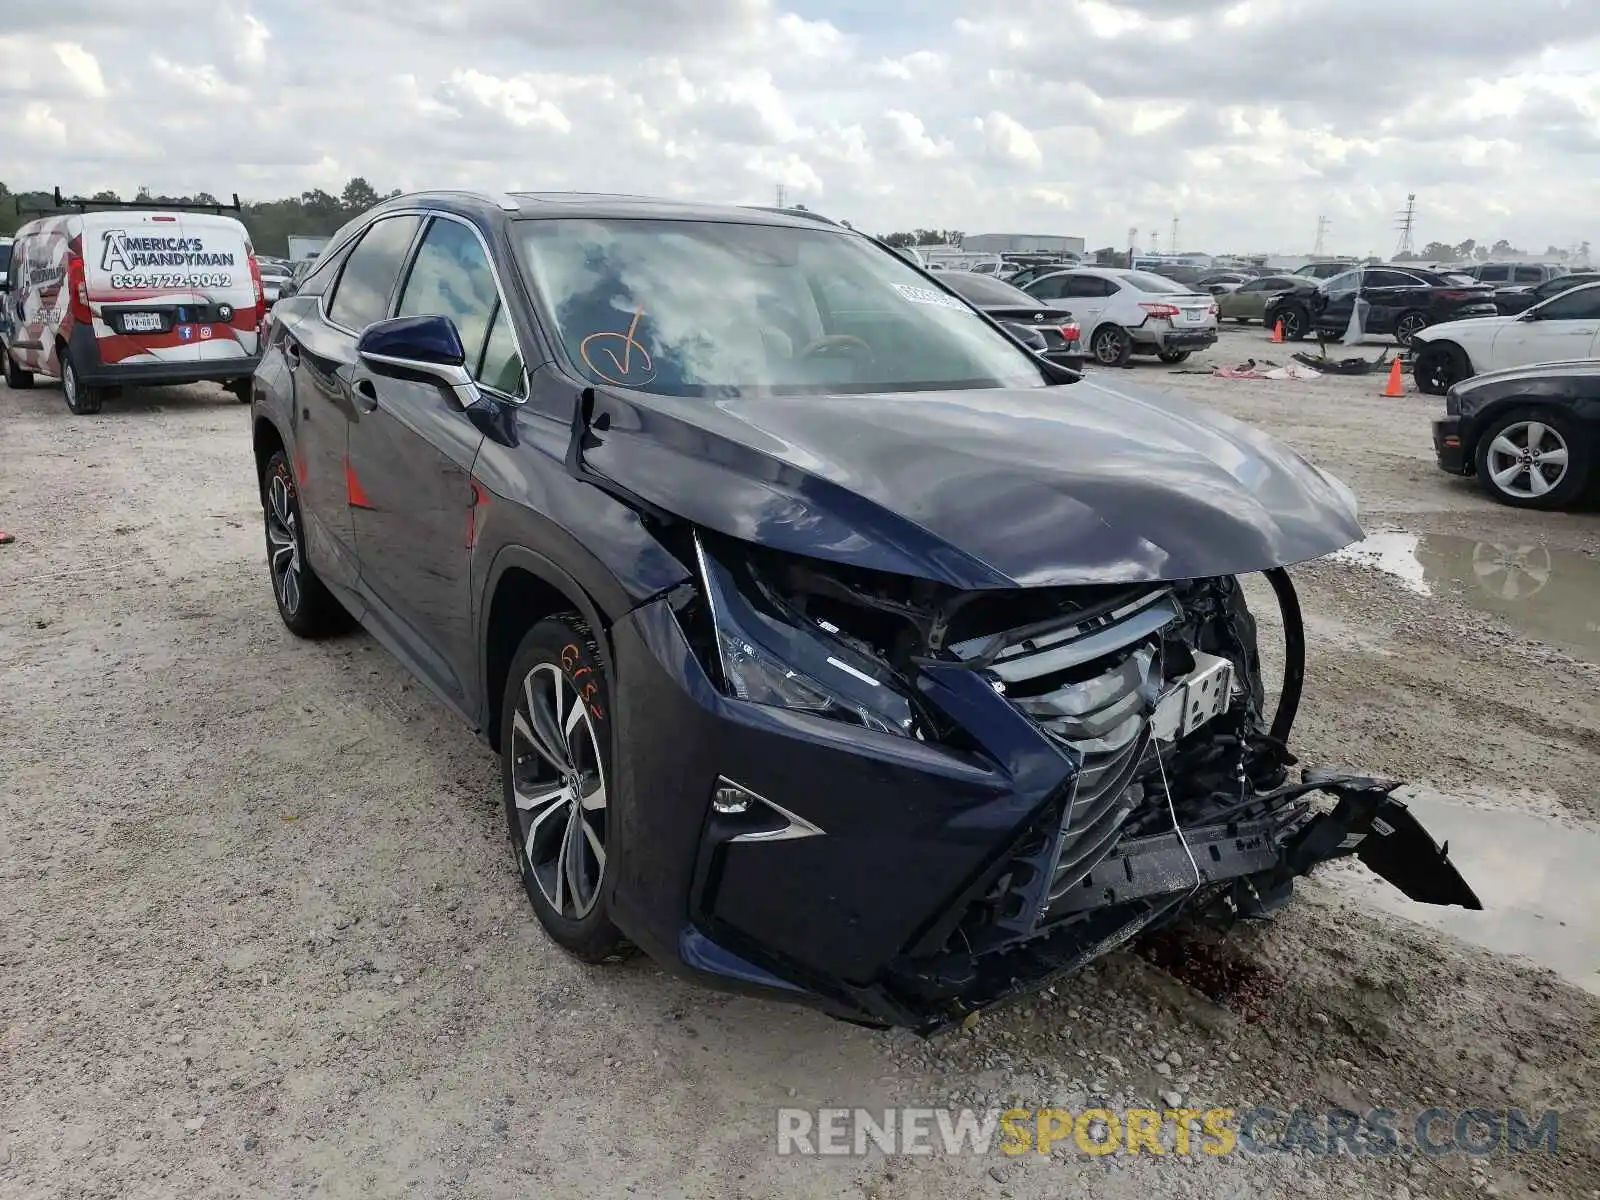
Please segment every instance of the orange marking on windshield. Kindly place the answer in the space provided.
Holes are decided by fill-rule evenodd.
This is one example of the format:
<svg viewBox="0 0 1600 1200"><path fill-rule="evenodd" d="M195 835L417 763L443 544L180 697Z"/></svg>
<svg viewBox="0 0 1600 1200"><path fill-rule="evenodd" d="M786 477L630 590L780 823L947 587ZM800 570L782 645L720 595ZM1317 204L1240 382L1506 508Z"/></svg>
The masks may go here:
<svg viewBox="0 0 1600 1200"><path fill-rule="evenodd" d="M586 336L580 344L580 356L587 367L604 381L625 387L630 383L647 383L654 375L653 361L647 349L634 337L644 309L640 306L635 311L627 331L599 331ZM609 339L622 341L620 358L614 348L600 346L594 351L607 357L616 375L609 374L591 358L591 344ZM643 378L631 380L627 378L633 371L633 357L636 350L642 360L641 370L646 373Z"/></svg>

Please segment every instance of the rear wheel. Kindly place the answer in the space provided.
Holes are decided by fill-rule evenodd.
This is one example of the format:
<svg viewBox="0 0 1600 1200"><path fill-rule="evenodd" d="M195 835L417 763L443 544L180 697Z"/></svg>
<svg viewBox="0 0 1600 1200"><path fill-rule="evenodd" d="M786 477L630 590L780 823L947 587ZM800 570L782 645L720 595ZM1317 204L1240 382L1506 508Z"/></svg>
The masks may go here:
<svg viewBox="0 0 1600 1200"><path fill-rule="evenodd" d="M1596 451L1593 439L1585 436L1587 431L1565 413L1550 409L1520 409L1501 416L1480 437L1475 455L1478 480L1494 499L1511 506L1538 509L1555 509L1571 503L1583 492L1592 469Z"/></svg>
<svg viewBox="0 0 1600 1200"><path fill-rule="evenodd" d="M61 351L62 374L61 379L64 396L70 411L76 415L92 415L100 412L106 389L83 383L69 352L63 347Z"/></svg>
<svg viewBox="0 0 1600 1200"><path fill-rule="evenodd" d="M1453 343L1426 343L1417 350L1413 371L1414 378L1420 391L1430 395L1443 395L1457 382L1471 375L1470 366L1464 351Z"/></svg>
<svg viewBox="0 0 1600 1200"><path fill-rule="evenodd" d="M1158 350L1158 357L1163 363L1176 364L1184 362L1190 355L1192 351L1173 349Z"/></svg>
<svg viewBox="0 0 1600 1200"><path fill-rule="evenodd" d="M1090 343L1091 353L1097 363L1103 366L1120 367L1127 363L1132 353L1132 342L1125 330L1118 326L1107 323L1095 330Z"/></svg>
<svg viewBox="0 0 1600 1200"><path fill-rule="evenodd" d="M609 877L618 870L608 785L612 778L611 704L604 665L590 628L574 613L539 621L524 637L510 665L502 707L501 748L504 803L513 851L527 896L541 924L554 941L583 961L598 962L616 957L624 948L622 935L609 917Z"/></svg>
<svg viewBox="0 0 1600 1200"><path fill-rule="evenodd" d="M1414 336L1430 325L1428 317L1420 311L1412 310L1401 314L1395 324L1395 339L1401 346L1410 347Z"/></svg>
<svg viewBox="0 0 1600 1200"><path fill-rule="evenodd" d="M241 403L250 403L252 396L251 386L252 382L250 376L245 378L229 381L223 385L225 390L233 394L237 401Z"/></svg>
<svg viewBox="0 0 1600 1200"><path fill-rule="evenodd" d="M34 381L34 373L20 367L13 358L13 353L9 346L0 345L0 356L4 356L4 376L6 384L11 388L18 390L32 388Z"/></svg>
<svg viewBox="0 0 1600 1200"><path fill-rule="evenodd" d="M269 572L280 617L294 635L315 640L349 629L352 619L317 576L304 555L304 527L295 481L285 453L280 450L271 455L262 478L264 521Z"/></svg>

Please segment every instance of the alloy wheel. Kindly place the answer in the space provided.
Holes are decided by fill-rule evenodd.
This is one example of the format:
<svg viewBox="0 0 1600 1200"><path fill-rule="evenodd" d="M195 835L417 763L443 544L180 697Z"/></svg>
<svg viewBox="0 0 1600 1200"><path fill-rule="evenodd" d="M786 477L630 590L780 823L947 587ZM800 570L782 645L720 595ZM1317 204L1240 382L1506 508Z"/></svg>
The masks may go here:
<svg viewBox="0 0 1600 1200"><path fill-rule="evenodd" d="M64 396L70 409L76 410L79 402L79 385L75 370L72 365L70 360L65 360L63 364L61 377Z"/></svg>
<svg viewBox="0 0 1600 1200"><path fill-rule="evenodd" d="M1303 332L1303 325L1298 311L1291 307L1280 311L1279 315L1283 328L1284 337L1291 340L1295 339Z"/></svg>
<svg viewBox="0 0 1600 1200"><path fill-rule="evenodd" d="M1106 327L1095 336L1093 349L1096 360L1105 365L1115 365L1121 356L1120 347L1120 331L1112 327Z"/></svg>
<svg viewBox="0 0 1600 1200"><path fill-rule="evenodd" d="M1409 346L1416 334L1428 326L1428 320L1420 314L1411 313L1401 318L1396 327L1396 339L1402 346Z"/></svg>
<svg viewBox="0 0 1600 1200"><path fill-rule="evenodd" d="M1507 425L1490 443L1487 454L1487 466L1494 486L1505 495L1520 499L1531 499L1542 497L1559 486L1567 474L1569 453L1564 438L1552 427L1534 419Z"/></svg>
<svg viewBox="0 0 1600 1200"><path fill-rule="evenodd" d="M1432 394L1443 395L1456 382L1457 368L1452 354L1442 349L1430 352L1424 351L1419 359L1420 383Z"/></svg>
<svg viewBox="0 0 1600 1200"><path fill-rule="evenodd" d="M281 475L274 475L270 481L266 519L270 558L270 569L275 591L285 612L292 617L298 612L303 594L301 553L297 521L287 480Z"/></svg>
<svg viewBox="0 0 1600 1200"><path fill-rule="evenodd" d="M607 788L599 745L587 707L560 665L540 662L524 676L512 722L512 790L519 828L522 863L555 913L575 921L587 915L598 901L606 863Z"/></svg>

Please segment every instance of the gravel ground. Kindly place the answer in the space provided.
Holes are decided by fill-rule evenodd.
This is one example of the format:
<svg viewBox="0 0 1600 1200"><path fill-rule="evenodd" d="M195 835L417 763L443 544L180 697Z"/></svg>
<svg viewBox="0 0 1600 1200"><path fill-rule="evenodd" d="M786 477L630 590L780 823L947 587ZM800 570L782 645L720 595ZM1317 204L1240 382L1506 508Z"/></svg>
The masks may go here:
<svg viewBox="0 0 1600 1200"><path fill-rule="evenodd" d="M1588 1090L1600 1071L1600 1000L1551 973L1371 908L1356 866L1307 883L1288 913L1225 944L1179 938L1113 957L1051 993L931 1040L860 1030L807 1012L708 993L666 978L645 962L587 969L553 950L531 918L506 852L494 759L364 634L317 646L295 641L278 623L266 581L245 409L211 386L143 391L92 418L72 418L55 388L0 393L0 527L18 535L0 560L0 1197L382 1196L1191 1197L1600 1196L1600 1145ZM1310 682L1295 745L1301 757L1419 781L1445 802L1517 810L1559 832L1597 829L1600 675L1559 647L1536 643L1447 588L1424 597L1365 567L1324 562L1297 570L1310 623ZM776 1109L841 1105L1172 1105L1196 1107L1556 1108L1564 1113L1557 1156L1086 1155L778 1158ZM1115 378L1184 392L1281 435L1359 491L1370 528L1542 544L1575 557L1600 555L1600 518L1512 513L1433 469L1427 423L1437 399L1380 399L1380 381L1230 382L1144 364ZM1252 330L1229 331L1207 362L1283 353Z"/></svg>

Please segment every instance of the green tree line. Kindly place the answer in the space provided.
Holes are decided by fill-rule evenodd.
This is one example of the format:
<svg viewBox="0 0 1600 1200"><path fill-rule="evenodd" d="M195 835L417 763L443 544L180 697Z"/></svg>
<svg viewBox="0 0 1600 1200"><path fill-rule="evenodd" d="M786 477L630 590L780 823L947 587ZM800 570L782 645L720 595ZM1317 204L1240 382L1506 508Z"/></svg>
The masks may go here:
<svg viewBox="0 0 1600 1200"><path fill-rule="evenodd" d="M400 194L399 189L380 195L365 178L352 177L337 196L318 188L306 191L295 197L263 202L244 202L238 216L248 231L256 252L272 256L286 256L288 235L329 236L352 217L383 200ZM54 197L51 191L12 191L0 181L0 235L9 236L43 210L54 213ZM132 199L157 205L177 203L217 204L218 198L204 191L190 196L154 195L141 189ZM116 192L104 191L85 198L92 202L115 202L122 199Z"/></svg>

